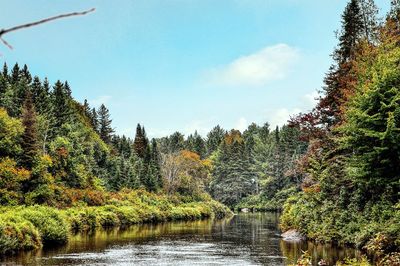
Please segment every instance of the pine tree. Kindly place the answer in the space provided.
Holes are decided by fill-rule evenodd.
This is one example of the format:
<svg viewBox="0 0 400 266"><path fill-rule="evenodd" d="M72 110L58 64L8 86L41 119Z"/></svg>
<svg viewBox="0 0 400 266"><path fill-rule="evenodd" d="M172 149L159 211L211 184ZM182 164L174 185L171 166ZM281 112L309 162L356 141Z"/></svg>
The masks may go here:
<svg viewBox="0 0 400 266"><path fill-rule="evenodd" d="M24 66L22 70L21 71L21 78L24 78L25 79L27 84L29 85L32 81L32 77L30 73L26 64L24 64Z"/></svg>
<svg viewBox="0 0 400 266"><path fill-rule="evenodd" d="M354 59L355 51L356 47L364 33L368 29L365 29L364 20L367 20L367 18L364 19L359 0L351 0L347 5L344 12L342 16L342 29L340 33L339 40L339 46L335 52L335 59L341 64L346 62L349 60Z"/></svg>
<svg viewBox="0 0 400 266"><path fill-rule="evenodd" d="M2 74L3 76L8 78L8 73L9 75L8 71L8 67L6 63L4 63L3 66Z"/></svg>
<svg viewBox="0 0 400 266"><path fill-rule="evenodd" d="M72 92L70 87L67 81L65 81L64 86L64 90L68 98L72 98Z"/></svg>
<svg viewBox="0 0 400 266"><path fill-rule="evenodd" d="M0 106L4 107L7 111L8 114L12 117L16 117L19 115L20 111L19 101L16 100L16 93L12 86L7 82L5 84L5 89L4 93L0 95L1 96L0 101Z"/></svg>
<svg viewBox="0 0 400 266"><path fill-rule="evenodd" d="M168 149L170 153L172 153L180 151L184 149L185 148L184 139L184 135L179 132L176 132L169 136L168 141Z"/></svg>
<svg viewBox="0 0 400 266"><path fill-rule="evenodd" d="M70 105L70 99L65 91L64 85L58 80L55 84L53 88L52 97L52 107L53 115L55 118L54 124L54 128L55 130L60 129L63 124L70 122L71 118L72 112Z"/></svg>
<svg viewBox="0 0 400 266"><path fill-rule="evenodd" d="M95 108L92 108L90 117L92 128L97 132L99 132L99 125L98 116L97 112Z"/></svg>
<svg viewBox="0 0 400 266"><path fill-rule="evenodd" d="M11 84L16 84L20 79L20 69L18 63L16 63L13 68L11 72Z"/></svg>
<svg viewBox="0 0 400 266"><path fill-rule="evenodd" d="M83 108L83 109L85 116L87 116L89 118L90 118L91 110L88 102L86 98L84 101Z"/></svg>
<svg viewBox="0 0 400 266"><path fill-rule="evenodd" d="M351 0L347 5L342 16L342 29L339 34L339 44L332 55L336 63L331 66L329 71L324 80L326 85L323 89L324 94L317 106L317 110L321 119L320 123L328 130L342 121L343 104L354 91L354 85L356 77L353 74L352 63L355 58L356 52L362 40L373 40L376 35L376 24L377 26L376 15L377 11L373 1L367 0Z"/></svg>
<svg viewBox="0 0 400 266"><path fill-rule="evenodd" d="M3 72L0 72L0 100L6 91L8 84L8 72L7 65L8 64L4 63L3 70ZM1 105L1 101L0 103Z"/></svg>
<svg viewBox="0 0 400 266"><path fill-rule="evenodd" d="M204 158L206 153L206 148L204 139L199 135L197 131L196 130L193 136L193 149L192 151L198 154L202 158Z"/></svg>
<svg viewBox="0 0 400 266"><path fill-rule="evenodd" d="M46 116L50 116L52 112L51 97L50 89L50 85L47 78L45 78L42 85L40 90L36 97L35 104L39 113L42 114L46 114Z"/></svg>
<svg viewBox="0 0 400 266"><path fill-rule="evenodd" d="M207 151L207 155L211 155L214 151L216 151L224 138L226 131L223 129L218 125L212 129L207 135L206 146Z"/></svg>
<svg viewBox="0 0 400 266"><path fill-rule="evenodd" d="M138 157L144 159L148 154L147 155L148 149L148 142L147 138L145 134L144 127L143 129L139 123L137 126L136 133L133 145L134 150Z"/></svg>
<svg viewBox="0 0 400 266"><path fill-rule="evenodd" d="M36 120L36 114L35 109L33 104L32 93L29 91L27 91L24 104L22 116L22 123L25 128L24 133L22 137L22 146L23 152L21 157L21 161L22 165L29 169L33 167L35 160L39 150L38 145L37 129Z"/></svg>
<svg viewBox="0 0 400 266"><path fill-rule="evenodd" d="M253 184L254 176L251 170L249 159L245 151L245 144L240 132L235 130L233 130L226 135L224 140L221 144L217 159L216 159L213 171L213 180L210 186L211 193L215 199L216 199L231 207L235 206L239 201L253 192Z"/></svg>
<svg viewBox="0 0 400 266"><path fill-rule="evenodd" d="M152 180L154 180L154 185L152 189L154 191L155 191L162 187L161 165L160 152L159 154L157 143L154 137L151 141L151 153L150 168L150 172L152 176Z"/></svg>
<svg viewBox="0 0 400 266"><path fill-rule="evenodd" d="M111 143L112 134L114 133L114 129L111 126L112 121L110 118L109 110L106 108L104 104L102 104L99 108L98 112L99 130L100 137L101 137L103 141L109 144Z"/></svg>

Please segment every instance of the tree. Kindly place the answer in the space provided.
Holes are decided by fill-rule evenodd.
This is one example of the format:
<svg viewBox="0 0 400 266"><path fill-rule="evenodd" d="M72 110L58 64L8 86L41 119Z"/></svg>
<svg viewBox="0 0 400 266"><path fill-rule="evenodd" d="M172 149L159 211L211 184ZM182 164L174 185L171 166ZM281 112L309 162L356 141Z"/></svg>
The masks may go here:
<svg viewBox="0 0 400 266"><path fill-rule="evenodd" d="M374 1L375 0L359 0L360 2L360 7L362 12L363 28L364 29L363 38L369 42L370 43L375 43L377 40L378 36L377 32L378 24L377 14L378 16L379 11Z"/></svg>
<svg viewBox="0 0 400 266"><path fill-rule="evenodd" d="M397 63L400 59L399 34L386 26L382 32L379 46L369 53L365 53L364 57L357 61L358 67L363 70L359 72L360 81L355 95L348 104L348 109L346 113L346 121L340 129L344 135L338 139L345 149L350 151L348 165L348 174L367 188L369 197L376 196L388 189L398 191L398 182L400 174L400 100L400 72ZM398 196L395 192L389 192L390 194Z"/></svg>
<svg viewBox="0 0 400 266"><path fill-rule="evenodd" d="M21 162L23 166L29 169L33 167L35 160L39 150L38 142L37 129L36 114L34 106L31 92L27 91L24 104L22 116L22 123L24 127L24 133L22 136L22 144L21 144L23 152L21 158Z"/></svg>
<svg viewBox="0 0 400 266"><path fill-rule="evenodd" d="M20 144L22 135L24 131L23 125L19 119L13 118L8 115L6 110L0 107L0 157L5 157L9 156L11 157L16 156L20 154L22 150Z"/></svg>
<svg viewBox="0 0 400 266"><path fill-rule="evenodd" d="M165 186L164 188L167 193L172 194L177 192L183 195L192 197L194 199L199 196L204 190L205 184L208 180L209 172L205 162L201 159L199 155L193 152L186 150L162 155L162 165L161 169L163 174Z"/></svg>
<svg viewBox="0 0 400 266"><path fill-rule="evenodd" d="M55 123L53 128L56 130L60 128L63 124L67 123L71 120L72 112L70 104L71 99L68 96L66 91L65 90L64 84L62 84L60 80L58 80L53 87L52 98L52 107L53 115L55 119L54 123Z"/></svg>
<svg viewBox="0 0 400 266"><path fill-rule="evenodd" d="M16 63L13 68L11 72L11 84L16 84L20 79L20 69L18 63Z"/></svg>
<svg viewBox="0 0 400 266"><path fill-rule="evenodd" d="M184 135L179 132L176 132L169 136L168 141L168 151L172 153L180 151L184 149Z"/></svg>
<svg viewBox="0 0 400 266"><path fill-rule="evenodd" d="M133 146L134 148L134 150L139 157L143 159L146 157L148 149L148 140L145 133L144 127L140 127L142 126L139 124L137 126L136 133Z"/></svg>
<svg viewBox="0 0 400 266"><path fill-rule="evenodd" d="M109 110L106 108L104 104L102 104L99 108L97 114L98 114L99 128L99 134L103 141L109 144L111 143L112 134L114 133L114 129L111 126L112 121L110 118Z"/></svg>
<svg viewBox="0 0 400 266"><path fill-rule="evenodd" d="M97 132L99 132L99 125L98 116L97 112L95 108L92 108L90 115L90 121L93 129Z"/></svg>
<svg viewBox="0 0 400 266"><path fill-rule="evenodd" d="M32 81L32 77L30 73L26 64L24 64L24 66L22 70L21 71L21 78L24 78L26 80L27 84L30 84Z"/></svg>
<svg viewBox="0 0 400 266"><path fill-rule="evenodd" d="M198 134L197 129L194 134L195 135L189 135L186 141L186 149L194 152L200 155L201 159L202 158L205 156L206 150L205 142L203 138Z"/></svg>
<svg viewBox="0 0 400 266"><path fill-rule="evenodd" d="M250 169L249 159L245 151L245 144L240 131L235 130L231 130L225 137L221 145L217 156L214 161L213 175L213 179L210 184L210 189L211 193L214 198L231 207L235 206L239 201L252 193L253 189L253 174Z"/></svg>
<svg viewBox="0 0 400 266"><path fill-rule="evenodd" d="M214 151L216 151L223 140L226 133L227 132L223 129L218 125L212 129L207 135L206 146L207 151L207 155L211 155Z"/></svg>
<svg viewBox="0 0 400 266"><path fill-rule="evenodd" d="M158 150L157 143L155 139L151 139L151 153L150 158L149 169L148 174L149 172L149 179L151 180L150 185L148 187L150 191L155 191L162 187L162 183L161 168L160 169L161 163L161 156Z"/></svg>

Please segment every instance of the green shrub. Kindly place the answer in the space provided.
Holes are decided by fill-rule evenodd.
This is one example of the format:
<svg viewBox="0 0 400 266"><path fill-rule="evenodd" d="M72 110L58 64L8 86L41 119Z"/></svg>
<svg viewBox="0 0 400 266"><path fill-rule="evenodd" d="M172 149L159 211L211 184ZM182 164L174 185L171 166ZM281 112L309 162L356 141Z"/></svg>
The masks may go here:
<svg viewBox="0 0 400 266"><path fill-rule="evenodd" d="M6 253L13 252L19 250L25 250L38 248L42 246L41 238L39 232L31 222L26 220L19 216L15 215L15 213L3 213L0 218L0 253Z"/></svg>
<svg viewBox="0 0 400 266"><path fill-rule="evenodd" d="M76 208L72 208L68 209L64 212L70 224L71 229L76 231L79 230L84 231L93 230L97 227L99 226L99 221L98 223L96 212L93 208L89 207L78 207Z"/></svg>
<svg viewBox="0 0 400 266"><path fill-rule="evenodd" d="M66 243L68 240L70 228L68 223L58 210L49 207L43 206L33 206L31 207L21 207L16 210L20 216L29 221L37 228L41 235L43 243Z"/></svg>

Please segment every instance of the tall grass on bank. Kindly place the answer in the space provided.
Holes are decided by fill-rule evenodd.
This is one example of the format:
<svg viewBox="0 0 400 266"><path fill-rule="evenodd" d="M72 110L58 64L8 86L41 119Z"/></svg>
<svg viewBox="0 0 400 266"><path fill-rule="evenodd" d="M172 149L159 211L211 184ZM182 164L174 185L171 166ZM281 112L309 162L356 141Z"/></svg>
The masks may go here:
<svg viewBox="0 0 400 266"><path fill-rule="evenodd" d="M120 194L119 198L115 197L111 199L102 206L75 206L61 210L46 206L34 206L0 207L0 254L14 252L21 250L35 249L50 244L63 244L67 242L72 231L85 231L103 227L126 226L143 223L185 220L195 220L207 218L221 218L233 214L227 207L211 199L205 199L204 201L186 202L184 198L164 196L141 191L132 191L132 192Z"/></svg>

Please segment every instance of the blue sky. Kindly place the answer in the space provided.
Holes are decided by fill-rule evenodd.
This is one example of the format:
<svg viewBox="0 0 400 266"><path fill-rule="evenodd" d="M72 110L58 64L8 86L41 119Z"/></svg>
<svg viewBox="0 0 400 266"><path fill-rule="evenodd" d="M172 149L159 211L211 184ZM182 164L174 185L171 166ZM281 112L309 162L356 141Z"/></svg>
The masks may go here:
<svg viewBox="0 0 400 266"><path fill-rule="evenodd" d="M110 110L117 133L133 136L137 122L144 124L148 133L152 138L178 131L188 134L197 130L203 135L218 123L226 129L237 128L242 130L251 122L282 125L291 114L310 109L317 90L321 87L324 74L331 63L330 55L336 43L334 31L340 27L340 17L347 1L343 0L142 0L97 1L65 0L8 1L2 0L0 27L4 28L61 13L96 8L96 12L86 16L61 20L9 34L3 37L15 47L12 51L0 45L0 62L27 64L33 74L42 78L47 76L51 82L61 79L70 83L75 98L82 101L86 98L94 107L104 102ZM390 1L380 0L376 4L382 9L382 14L388 10Z"/></svg>

